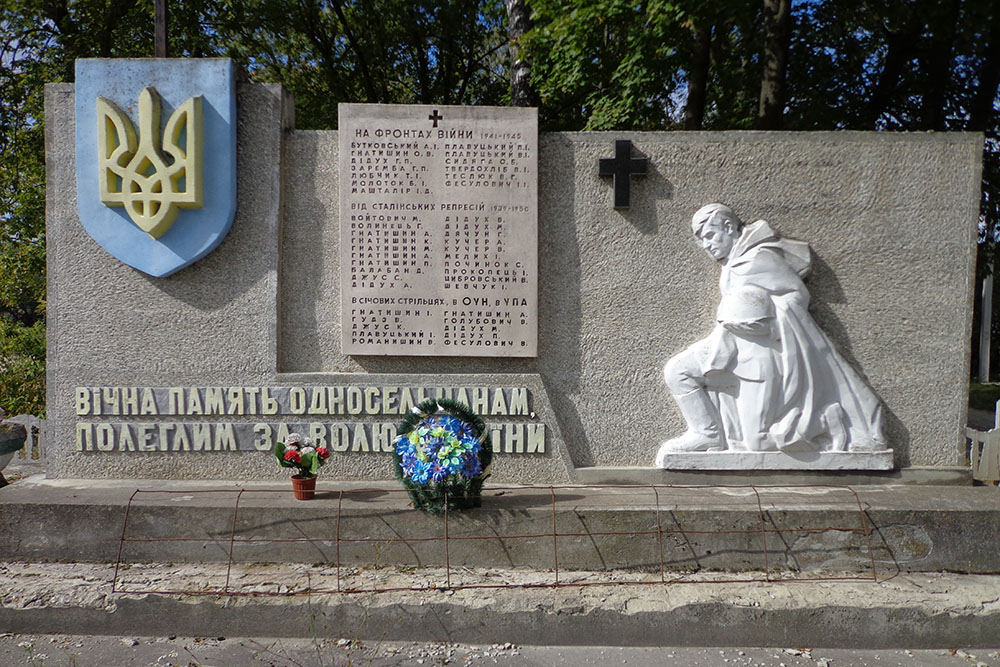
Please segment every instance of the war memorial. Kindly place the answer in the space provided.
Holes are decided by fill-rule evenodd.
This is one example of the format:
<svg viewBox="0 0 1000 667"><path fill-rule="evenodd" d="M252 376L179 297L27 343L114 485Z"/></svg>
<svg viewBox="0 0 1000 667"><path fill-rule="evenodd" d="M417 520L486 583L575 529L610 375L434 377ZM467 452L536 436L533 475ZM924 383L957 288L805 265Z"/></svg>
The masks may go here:
<svg viewBox="0 0 1000 667"><path fill-rule="evenodd" d="M402 617L434 618L433 638L467 641L660 643L915 646L989 645L998 627L997 588L1000 499L992 488L972 488L964 435L982 135L965 134L714 132L540 133L534 109L341 104L339 131L296 131L293 100L278 86L243 83L229 60L78 60L76 83L47 86L48 394L46 474L0 490L5 561L113 564L114 588L101 602L0 608L4 627L114 633L140 614L149 632L262 632L283 614L312 615L314 632L407 639ZM413 510L395 480L397 425L427 399L463 402L485 421L493 458L480 507L442 519ZM297 501L271 451L296 432L327 454L313 501ZM280 604L242 567L290 562L310 584ZM156 584L156 564L184 564L183 583ZM797 600L795 583L812 578L827 603ZM444 584L412 584L423 570L443 572ZM616 605L624 591L640 597L639 611ZM599 592L614 582L660 584L616 588L615 597ZM929 598L913 602L914 583L919 576Z"/></svg>

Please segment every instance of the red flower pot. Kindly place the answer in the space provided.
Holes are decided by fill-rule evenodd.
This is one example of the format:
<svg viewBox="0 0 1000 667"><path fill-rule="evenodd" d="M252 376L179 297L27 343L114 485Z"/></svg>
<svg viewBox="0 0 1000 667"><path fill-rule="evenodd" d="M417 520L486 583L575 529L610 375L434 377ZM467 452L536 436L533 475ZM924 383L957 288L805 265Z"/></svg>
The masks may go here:
<svg viewBox="0 0 1000 667"><path fill-rule="evenodd" d="M299 500L309 500L313 498L315 493L316 480L316 476L309 476L295 475L291 477L293 488L295 498Z"/></svg>

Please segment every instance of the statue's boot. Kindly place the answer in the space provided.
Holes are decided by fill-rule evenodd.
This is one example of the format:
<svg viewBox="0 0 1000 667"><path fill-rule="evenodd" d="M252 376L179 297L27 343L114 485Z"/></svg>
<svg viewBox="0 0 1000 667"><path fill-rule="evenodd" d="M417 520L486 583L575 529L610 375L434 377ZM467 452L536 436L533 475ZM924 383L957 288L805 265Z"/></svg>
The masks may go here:
<svg viewBox="0 0 1000 667"><path fill-rule="evenodd" d="M661 445L656 462L659 467L663 467L662 462L664 455L673 452L686 452L724 449L719 427L716 409L705 391L697 390L686 394L673 396L686 420L688 430L680 436L668 440Z"/></svg>

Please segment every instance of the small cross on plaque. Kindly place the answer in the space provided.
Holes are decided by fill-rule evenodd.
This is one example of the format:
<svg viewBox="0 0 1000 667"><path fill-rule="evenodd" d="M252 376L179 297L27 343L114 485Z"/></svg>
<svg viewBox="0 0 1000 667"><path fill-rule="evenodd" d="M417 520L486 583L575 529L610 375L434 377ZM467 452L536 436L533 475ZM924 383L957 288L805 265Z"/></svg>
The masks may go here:
<svg viewBox="0 0 1000 667"><path fill-rule="evenodd" d="M631 158L632 142L628 140L615 140L615 158L599 158L599 176L613 176L614 198L614 209L626 209L630 207L630 176L646 176L648 158Z"/></svg>
<svg viewBox="0 0 1000 667"><path fill-rule="evenodd" d="M433 127L436 128L438 127L438 121L443 119L443 116L439 115L438 111L439 110L435 109L432 114L428 116L428 119L433 121Z"/></svg>

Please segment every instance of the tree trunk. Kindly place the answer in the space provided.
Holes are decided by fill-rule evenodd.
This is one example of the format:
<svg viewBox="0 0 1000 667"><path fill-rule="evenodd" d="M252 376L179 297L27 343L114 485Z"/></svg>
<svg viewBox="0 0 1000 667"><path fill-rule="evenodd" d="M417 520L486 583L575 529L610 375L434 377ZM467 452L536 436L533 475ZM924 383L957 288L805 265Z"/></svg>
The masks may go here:
<svg viewBox="0 0 1000 667"><path fill-rule="evenodd" d="M339 0L335 0L332 5L338 21L351 48L357 56L357 61L363 85L369 98L365 101L371 103L382 103L387 101L388 97L384 81L377 83L369 66L362 43L348 22L342 8Z"/></svg>
<svg viewBox="0 0 1000 667"><path fill-rule="evenodd" d="M993 108L1000 84L1000 17L994 16L984 52L986 56L979 70L978 86L974 93L967 130L972 131L984 131L992 125Z"/></svg>
<svg viewBox="0 0 1000 667"><path fill-rule="evenodd" d="M513 106L523 107L528 106L537 106L539 102L537 94L530 82L530 66L524 55L520 40L531 27L530 10L526 0L506 0L506 5L508 17L510 53L511 57L511 102Z"/></svg>
<svg viewBox="0 0 1000 667"><path fill-rule="evenodd" d="M780 130L785 104L785 84L790 32L789 28L790 18L791 0L764 0L765 37L762 57L763 67L756 129L765 130Z"/></svg>
<svg viewBox="0 0 1000 667"><path fill-rule="evenodd" d="M918 21L911 18L902 29L895 31L886 30L885 40L887 51L883 63L883 67L869 103L869 116L867 125L873 129L879 129L878 120L890 106L906 64L913 56L920 32L921 27Z"/></svg>
<svg viewBox="0 0 1000 667"><path fill-rule="evenodd" d="M930 40L925 44L926 54L920 59L927 76L927 84L922 102L921 121L921 130L945 131L947 91L950 80L949 74L961 7L961 0L951 0L944 8L943 23L940 27L941 32L937 39Z"/></svg>
<svg viewBox="0 0 1000 667"><path fill-rule="evenodd" d="M702 126L706 104L707 84L711 58L711 39L712 35L711 24L704 27L695 29L694 40L691 62L689 70L688 93L685 109L684 130L699 130Z"/></svg>

